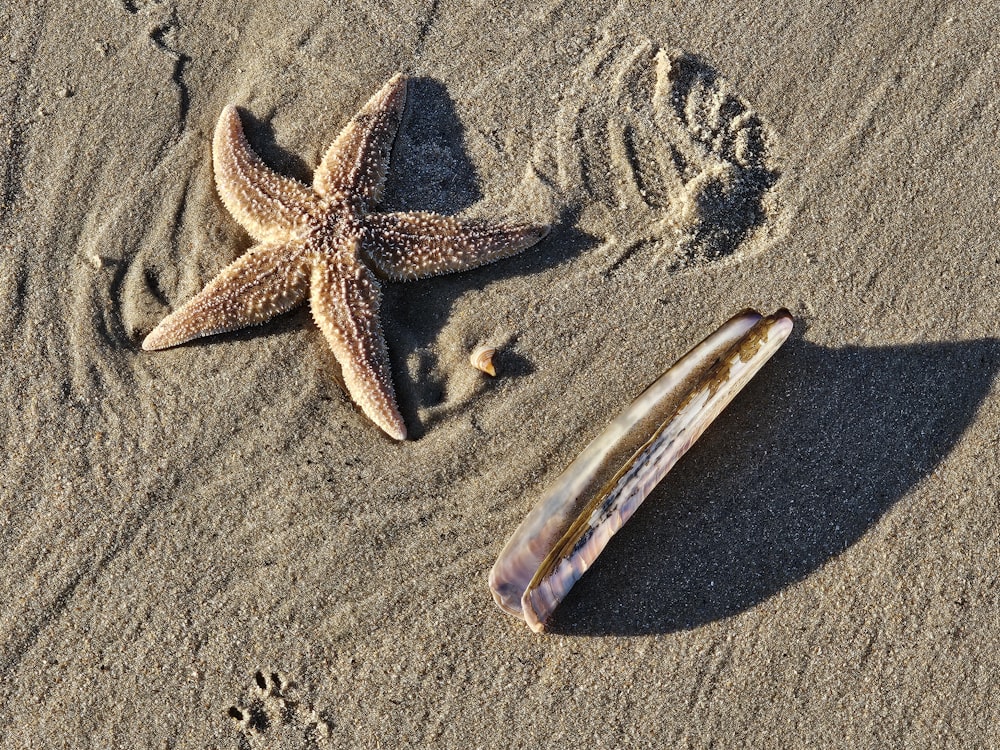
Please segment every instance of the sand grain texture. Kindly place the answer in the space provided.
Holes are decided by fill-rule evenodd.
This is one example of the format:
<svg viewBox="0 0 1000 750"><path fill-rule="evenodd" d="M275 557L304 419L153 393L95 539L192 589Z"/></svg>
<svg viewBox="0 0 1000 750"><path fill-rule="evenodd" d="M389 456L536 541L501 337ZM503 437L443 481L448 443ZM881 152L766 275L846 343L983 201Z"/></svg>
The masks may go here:
<svg viewBox="0 0 1000 750"><path fill-rule="evenodd" d="M990 747L999 734L1000 370L997 136L1000 131L1000 30L991 4L779 3L767 9L728 3L362 3L357 5L149 2L15 3L0 10L0 384L4 415L0 422L0 744L4 747L707 747L711 746ZM553 234L523 255L474 272L385 288L384 319L401 409L415 439L396 446L356 413L333 381L334 359L304 309L261 327L154 354L140 351L141 337L251 243L215 197L210 158L211 128L227 102L243 107L250 142L273 168L305 180L346 119L397 69L413 77L384 202L387 208L554 221ZM646 503L558 611L553 634L539 638L494 607L485 582L494 557L545 486L638 390L706 333L743 306L791 309L801 323L790 341ZM469 367L468 354L479 344L498 345L495 380Z"/></svg>

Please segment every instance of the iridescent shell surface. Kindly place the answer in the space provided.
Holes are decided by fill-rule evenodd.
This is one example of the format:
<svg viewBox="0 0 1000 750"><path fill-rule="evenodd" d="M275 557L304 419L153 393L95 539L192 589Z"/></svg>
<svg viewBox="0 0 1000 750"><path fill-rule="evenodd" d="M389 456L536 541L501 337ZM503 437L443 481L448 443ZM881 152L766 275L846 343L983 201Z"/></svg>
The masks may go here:
<svg viewBox="0 0 1000 750"><path fill-rule="evenodd" d="M749 309L734 316L662 374L595 438L558 478L513 534L490 572L490 587L498 606L524 621L536 632L541 632L554 609L651 491L712 422L788 338L794 321L785 309L765 318Z"/></svg>

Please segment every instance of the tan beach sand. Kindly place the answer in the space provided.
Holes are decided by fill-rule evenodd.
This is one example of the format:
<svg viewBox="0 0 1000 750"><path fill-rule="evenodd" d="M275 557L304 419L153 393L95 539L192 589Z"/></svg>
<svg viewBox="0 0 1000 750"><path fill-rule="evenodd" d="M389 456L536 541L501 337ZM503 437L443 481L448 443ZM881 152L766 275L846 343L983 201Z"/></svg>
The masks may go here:
<svg viewBox="0 0 1000 750"><path fill-rule="evenodd" d="M995 747L1000 729L1000 397L1000 253L997 240L1000 29L992 3L723 3L361 3L25 2L0 8L0 513L0 745L6 748L703 747ZM242 107L250 141L273 168L305 180L346 119L397 69L413 77L383 205L387 208L554 222L552 235L520 256L477 271L385 288L384 319L400 404L413 440L395 445L357 412L336 385L334 359L305 308L265 326L151 354L140 350L142 337L251 243L216 198L210 158L211 131L225 103ZM649 380L715 326L744 306L791 309L799 321L791 340L663 483L558 610L551 633L539 637L493 606L485 578L500 548L549 482ZM473 370L467 356L481 343L498 347L496 380Z"/></svg>

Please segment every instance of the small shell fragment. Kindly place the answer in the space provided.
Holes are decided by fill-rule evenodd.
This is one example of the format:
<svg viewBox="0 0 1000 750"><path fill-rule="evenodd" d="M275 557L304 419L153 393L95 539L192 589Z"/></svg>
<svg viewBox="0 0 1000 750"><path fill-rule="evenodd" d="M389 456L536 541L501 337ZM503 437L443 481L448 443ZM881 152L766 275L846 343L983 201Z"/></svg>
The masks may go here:
<svg viewBox="0 0 1000 750"><path fill-rule="evenodd" d="M543 632L547 618L647 496L720 413L788 338L794 321L785 309L765 318L749 309L734 316L675 363L642 393L566 468L510 538L490 572L490 587L497 605L525 621L534 632Z"/></svg>
<svg viewBox="0 0 1000 750"><path fill-rule="evenodd" d="M484 346L480 346L474 350L470 356L470 363L477 369L495 378L496 374L492 359L496 351L496 347Z"/></svg>

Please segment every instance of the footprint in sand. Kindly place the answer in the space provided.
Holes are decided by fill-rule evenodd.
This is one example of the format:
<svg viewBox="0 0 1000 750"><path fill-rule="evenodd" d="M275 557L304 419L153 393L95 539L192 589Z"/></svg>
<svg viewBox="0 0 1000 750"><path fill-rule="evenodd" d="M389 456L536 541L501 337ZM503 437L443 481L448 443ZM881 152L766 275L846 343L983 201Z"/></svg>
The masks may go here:
<svg viewBox="0 0 1000 750"><path fill-rule="evenodd" d="M228 708L227 713L234 723L237 733L237 747L241 750L252 750L256 748L321 748L327 746L332 730L330 723L322 718L312 707L290 695L294 688L288 678L278 673L266 673L258 670L254 675L250 698Z"/></svg>
<svg viewBox="0 0 1000 750"><path fill-rule="evenodd" d="M652 252L657 264L672 269L744 255L759 246L777 206L772 189L779 174L769 150L774 139L756 114L711 67L687 53L657 49L650 41L604 39L596 45L564 100L559 116L556 137L535 155L535 173L557 194L552 202L579 208L579 229L605 239L606 273L613 273L640 252Z"/></svg>

